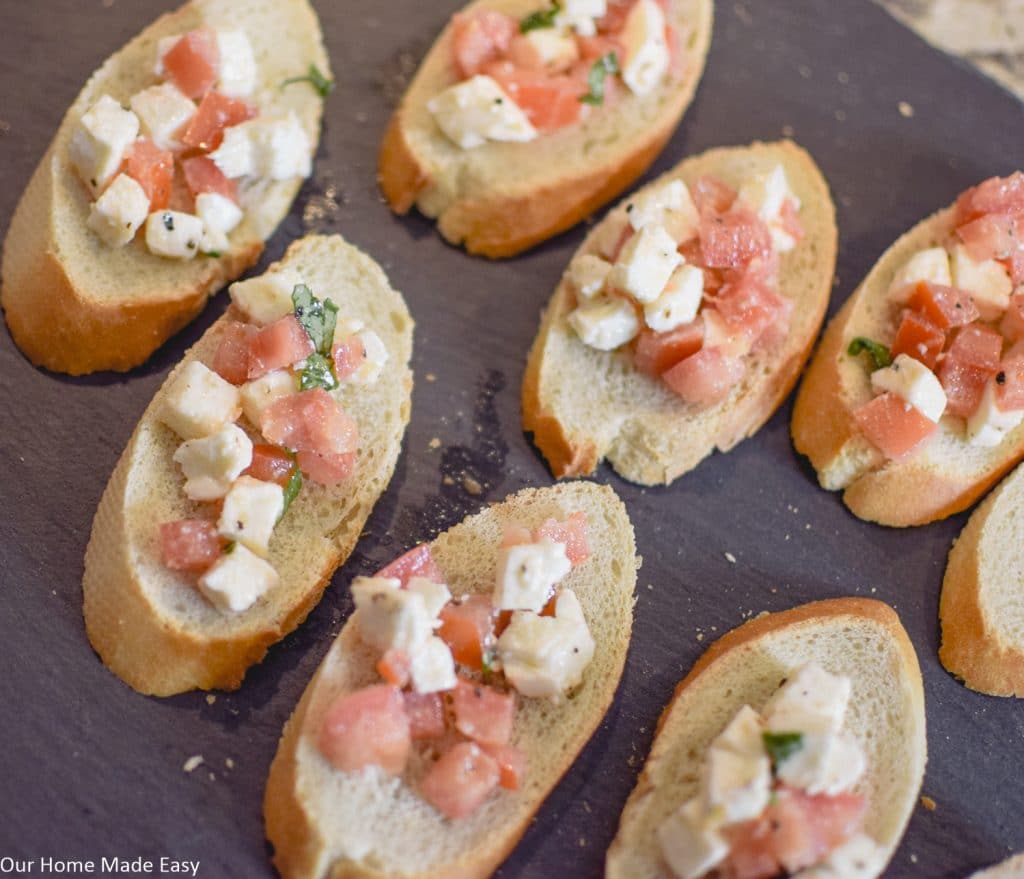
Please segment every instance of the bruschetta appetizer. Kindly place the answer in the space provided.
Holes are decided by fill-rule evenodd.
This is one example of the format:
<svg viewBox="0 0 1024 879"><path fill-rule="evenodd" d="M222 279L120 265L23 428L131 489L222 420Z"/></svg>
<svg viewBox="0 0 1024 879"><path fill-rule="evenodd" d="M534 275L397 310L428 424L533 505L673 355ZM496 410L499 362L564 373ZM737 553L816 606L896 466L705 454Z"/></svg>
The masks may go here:
<svg viewBox="0 0 1024 879"><path fill-rule="evenodd" d="M322 877L489 877L511 851L539 807L598 726L618 685L629 643L637 568L633 529L623 504L609 487L580 483L552 488L524 490L402 556L371 577L357 577L351 585L356 610L338 636L288 722L271 769L263 806L276 868L284 879L318 879Z"/></svg>
<svg viewBox="0 0 1024 879"><path fill-rule="evenodd" d="M573 258L543 316L529 356L522 390L523 422L557 478L591 474L604 457L625 479L643 484L670 483L716 449L727 451L758 430L792 389L824 318L834 269L837 238L833 206L826 183L810 156L790 141L714 150L686 161L622 202L591 232Z"/></svg>
<svg viewBox="0 0 1024 879"><path fill-rule="evenodd" d="M104 63L73 103L22 196L4 242L0 298L14 341L34 364L70 374L132 369L197 315L211 294L255 263L311 169L330 72L317 17L307 0L282 0L272 3L196 0L162 17Z"/></svg>
<svg viewBox="0 0 1024 879"><path fill-rule="evenodd" d="M670 137L691 100L703 70L711 34L713 3L709 0L476 0L451 20L427 56L392 119L379 154L379 181L393 210L403 215L415 206L428 217L436 218L442 236L473 253L495 258L514 255L576 224L624 190L650 166Z"/></svg>
<svg viewBox="0 0 1024 879"><path fill-rule="evenodd" d="M95 518L85 560L84 611L89 640L111 670L138 691L164 696L192 689L235 688L268 647L299 625L320 597L336 567L349 556L376 501L390 481L410 414L412 323L404 302L375 263L337 236L298 240L266 274L231 285L231 307L174 369L142 417L107 486Z"/></svg>
<svg viewBox="0 0 1024 879"><path fill-rule="evenodd" d="M1020 344L1024 331L1024 172L1004 178L993 178L963 193L954 205L921 222L887 250L829 326L798 393L791 427L796 449L809 458L824 489L844 491L844 502L857 517L891 526L913 526L944 518L970 506L1024 455L1024 348Z"/></svg>
<svg viewBox="0 0 1024 879"><path fill-rule="evenodd" d="M660 721L650 756L626 808L606 861L606 879L700 879L714 876L723 879L872 879L880 875L896 849L916 803L926 763L924 695L917 659L908 637L892 608L873 600L841 599L814 603L754 619L715 642L681 683Z"/></svg>

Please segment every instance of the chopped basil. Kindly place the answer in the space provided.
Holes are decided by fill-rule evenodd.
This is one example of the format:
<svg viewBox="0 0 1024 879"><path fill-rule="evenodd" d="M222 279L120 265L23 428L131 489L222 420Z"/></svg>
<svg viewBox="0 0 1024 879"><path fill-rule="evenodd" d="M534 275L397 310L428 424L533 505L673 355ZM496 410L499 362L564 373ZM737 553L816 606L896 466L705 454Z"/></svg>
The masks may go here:
<svg viewBox="0 0 1024 879"><path fill-rule="evenodd" d="M284 489L284 502L281 514L278 521L285 515L291 504L301 491L303 481L301 472L299 468L296 464L287 484Z"/></svg>
<svg viewBox="0 0 1024 879"><path fill-rule="evenodd" d="M318 353L314 353L307 358L300 377L300 389L304 391L316 388L322 388L329 391L334 389L339 385L334 373L332 360Z"/></svg>
<svg viewBox="0 0 1024 879"><path fill-rule="evenodd" d="M231 554L235 549L237 545L235 541L230 541L224 546L223 553L226 555Z"/></svg>
<svg viewBox="0 0 1024 879"><path fill-rule="evenodd" d="M338 308L329 298L321 301L315 297L309 287L303 284L294 286L292 297L295 315L309 335L317 352L326 356L331 350L337 318Z"/></svg>
<svg viewBox="0 0 1024 879"><path fill-rule="evenodd" d="M482 651L481 666L484 682L488 681L493 673L493 664L496 657L493 648L487 648Z"/></svg>
<svg viewBox="0 0 1024 879"><path fill-rule="evenodd" d="M219 259L223 254L219 251L205 251L201 252L201 256L217 259Z"/></svg>
<svg viewBox="0 0 1024 879"><path fill-rule="evenodd" d="M308 82L321 97L327 97L333 90L335 86L335 81L327 78L318 68L315 64L310 64L307 75L294 77L284 80L281 85L282 88L295 83Z"/></svg>
<svg viewBox="0 0 1024 879"><path fill-rule="evenodd" d="M803 734L798 732L775 733L763 732L762 739L766 750L771 760L773 767L776 773L780 764L797 752L803 747Z"/></svg>
<svg viewBox="0 0 1024 879"><path fill-rule="evenodd" d="M582 96L579 100L584 103L592 105L602 105L604 100L606 76L610 74L618 74L620 70L617 54L613 51L606 54L596 61L589 72L588 79L589 90L588 94Z"/></svg>
<svg viewBox="0 0 1024 879"><path fill-rule="evenodd" d="M886 346L865 337L856 337L851 342L847 350L848 355L855 357L864 352L868 353L872 360L876 369L882 369L892 364L892 358L889 350Z"/></svg>
<svg viewBox="0 0 1024 879"><path fill-rule="evenodd" d="M553 4L552 8L534 12L524 17L520 22L520 32L524 34L534 30L554 27L556 18L561 9L561 4L556 0Z"/></svg>

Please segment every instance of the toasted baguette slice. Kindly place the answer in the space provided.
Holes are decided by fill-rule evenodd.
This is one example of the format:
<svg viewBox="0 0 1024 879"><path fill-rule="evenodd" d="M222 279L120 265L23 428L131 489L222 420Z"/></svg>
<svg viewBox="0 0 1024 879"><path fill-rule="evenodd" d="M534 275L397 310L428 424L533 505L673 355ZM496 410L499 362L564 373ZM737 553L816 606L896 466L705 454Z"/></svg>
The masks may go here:
<svg viewBox="0 0 1024 879"><path fill-rule="evenodd" d="M145 361L163 342L195 318L211 295L258 260L264 243L286 214L303 181L296 179L262 185L246 199L257 206L230 236L230 249L218 257L199 256L188 262L160 258L146 250L142 232L126 248L111 248L86 227L91 198L68 161L68 143L79 118L105 93L125 104L134 93L153 84L157 40L201 26L246 31L262 76L256 94L261 110L294 111L315 145L319 137L323 99L309 86L279 87L286 77L304 74L311 62L330 74L317 15L306 0L279 0L270 4L253 0L196 0L160 18L104 63L72 104L22 196L4 242L0 298L14 341L34 364L64 373L81 374L101 370L125 371Z"/></svg>
<svg viewBox="0 0 1024 879"><path fill-rule="evenodd" d="M971 879L1024 879L1024 854L1018 854L996 865L972 874Z"/></svg>
<svg viewBox="0 0 1024 879"><path fill-rule="evenodd" d="M1024 425L1010 431L997 447L980 449L965 442L960 419L944 418L936 434L906 460L888 461L861 433L851 413L874 396L864 358L848 356L847 349L854 338L862 335L889 344L896 333L888 301L889 286L908 259L921 249L948 244L954 232L954 210L951 206L924 220L896 241L885 253L831 321L800 386L792 419L792 434L796 450L809 458L825 490L844 490L843 501L857 517L895 527L915 526L944 518L968 508L1024 456Z"/></svg>
<svg viewBox="0 0 1024 879"><path fill-rule="evenodd" d="M182 491L183 477L171 457L182 440L156 417L165 390L159 391L143 415L108 484L96 514L86 555L83 587L85 622L91 643L111 670L139 692L165 696L191 689L237 688L248 668L261 660L270 646L298 626L319 599L336 567L349 556L373 507L390 481L410 414L412 379L410 368L413 322L399 293L392 289L379 265L337 236L310 236L292 244L281 263L296 269L317 295L333 298L343 315L360 319L380 335L390 355L380 379L371 386L348 387L340 402L358 424L360 444L354 478L332 489L307 482L273 534L269 559L280 575L280 584L240 615L222 615L197 592L192 579L164 567L159 556L159 524L189 516L194 508ZM198 341L168 378L165 388L187 362L198 360L210 365L227 321L241 317L232 308Z"/></svg>
<svg viewBox="0 0 1024 879"><path fill-rule="evenodd" d="M895 612L881 601L849 598L810 603L785 612L762 615L725 635L710 647L680 684L660 720L650 756L624 810L617 835L607 855L606 879L640 879L669 876L655 832L668 815L698 793L704 755L710 744L745 703L759 711L787 676L800 665L813 662L830 672L852 678L852 696L844 727L858 739L867 758L868 772L857 787L869 800L864 830L884 849L887 863L897 847L916 802L927 761L923 686L915 651Z"/></svg>
<svg viewBox="0 0 1024 879"><path fill-rule="evenodd" d="M681 69L671 74L658 88L642 98L629 93L606 112L595 112L588 120L525 143L492 143L464 151L445 138L427 108L427 101L456 82L451 58L453 29L450 21L428 54L390 122L379 153L379 183L394 211L403 215L415 206L428 217L436 218L442 235L451 243L464 245L469 252L493 258L510 257L576 224L623 191L646 170L662 150L690 103L702 73L711 37L713 10L712 0L671 0L670 22L678 35L684 56ZM475 0L464 11L491 8L519 18L544 7L544 0Z"/></svg>
<svg viewBox="0 0 1024 879"><path fill-rule="evenodd" d="M756 432L768 419L793 387L821 326L829 298L837 248L835 212L827 184L810 156L795 144L785 141L771 144L756 143L748 147L717 149L686 160L650 185L655 187L674 177L691 184L704 175L713 175L736 187L752 175L767 172L781 163L802 206L800 216L807 234L796 249L781 257L780 292L796 304L787 337L778 347L750 359L746 375L725 400L710 407L687 406L662 382L636 371L627 353L608 354L583 344L566 321L576 302L570 282L563 278L542 317L540 329L529 354L522 390L523 422L557 478L591 474L605 457L624 479L647 485L666 484L692 469L716 449L725 452ZM608 225L623 223L628 199L613 210L586 238L578 253L596 252Z"/></svg>
<svg viewBox="0 0 1024 879"><path fill-rule="evenodd" d="M438 536L430 547L454 594L489 591L504 525L515 521L534 527L550 517L562 518L578 510L586 514L591 557L562 581L577 593L597 646L577 694L557 705L547 700L519 699L512 742L526 753L525 785L518 792L499 791L472 815L455 821L446 820L405 781L388 778L372 770L355 775L338 772L321 756L315 742L325 710L335 697L379 679L373 669L378 656L364 646L351 619L342 629L288 722L271 768L264 803L267 835L274 848L274 863L284 879L319 879L328 875L348 879L455 879L490 876L515 845L547 794L552 790L600 723L614 696L629 645L637 567L633 529L624 506L611 488L585 482L543 489L526 489Z"/></svg>
<svg viewBox="0 0 1024 879"><path fill-rule="evenodd" d="M939 656L943 666L973 690L997 696L1024 696L1024 584L1020 575L1024 532L1024 468L1018 468L974 512L950 552L940 600L942 640Z"/></svg>

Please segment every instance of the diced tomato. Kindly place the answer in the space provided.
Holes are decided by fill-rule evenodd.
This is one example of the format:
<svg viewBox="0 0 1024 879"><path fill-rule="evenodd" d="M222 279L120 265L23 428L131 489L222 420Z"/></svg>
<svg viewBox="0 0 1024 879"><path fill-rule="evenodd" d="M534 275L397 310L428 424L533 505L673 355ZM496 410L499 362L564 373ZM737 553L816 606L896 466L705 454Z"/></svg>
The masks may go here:
<svg viewBox="0 0 1024 879"><path fill-rule="evenodd" d="M467 816L477 809L498 786L500 777L498 762L473 742L461 742L455 745L434 764L422 780L420 790L425 799L447 817L454 819Z"/></svg>
<svg viewBox="0 0 1024 879"><path fill-rule="evenodd" d="M945 342L945 333L931 322L922 314L907 310L904 314L891 349L891 354L894 360L899 354L905 354L921 362L930 369L934 369Z"/></svg>
<svg viewBox="0 0 1024 879"><path fill-rule="evenodd" d="M271 442L296 451L310 451L325 455L353 452L358 449L358 428L355 422L325 390L318 388L286 396L276 401L263 412L260 427L263 436Z"/></svg>
<svg viewBox="0 0 1024 879"><path fill-rule="evenodd" d="M980 314L972 296L968 292L950 287L932 284L928 282L920 282L916 286L908 301L910 309L918 312L941 330L946 331L953 327L964 326L978 319Z"/></svg>
<svg viewBox="0 0 1024 879"><path fill-rule="evenodd" d="M988 214L957 228L957 232L972 259L976 261L984 261L990 259L1002 260L1008 259L1016 253L1021 246L1021 237L1024 233L1024 222L1019 218L1004 214Z"/></svg>
<svg viewBox="0 0 1024 879"><path fill-rule="evenodd" d="M947 411L954 416L966 417L973 413L980 402L986 383L998 372L1003 341L1000 334L984 324L971 324L958 331L938 370L938 376L947 396Z"/></svg>
<svg viewBox="0 0 1024 879"><path fill-rule="evenodd" d="M205 156L197 156L182 160L182 168L186 182L191 195L195 198L204 193L212 193L220 195L237 203L238 199L237 186L234 182L226 177L212 160Z"/></svg>
<svg viewBox="0 0 1024 879"><path fill-rule="evenodd" d="M519 31L518 24L512 17L496 11L484 9L470 14L458 14L453 20L453 57L456 68L461 78L467 79L481 72L488 63L498 60L507 52L514 37Z"/></svg>
<svg viewBox="0 0 1024 879"><path fill-rule="evenodd" d="M492 687L460 678L456 687L453 700L456 729L465 736L483 745L503 746L510 742L515 711L515 698L513 693L503 693Z"/></svg>
<svg viewBox="0 0 1024 879"><path fill-rule="evenodd" d="M253 337L250 350L249 371L249 379L253 380L261 377L274 370L289 367L303 360L315 352L315 348L309 335L294 314L289 314L264 327Z"/></svg>
<svg viewBox="0 0 1024 879"><path fill-rule="evenodd" d="M576 511L568 519L560 521L553 518L548 519L536 529L535 538L540 540L546 537L554 541L565 545L567 557L573 566L579 565L591 555L588 542L586 516L584 512Z"/></svg>
<svg viewBox="0 0 1024 879"><path fill-rule="evenodd" d="M956 225L961 225L972 221L986 214L1000 213L1015 216L1024 216L1024 173L1018 171L1006 178L991 178L965 192L959 197L956 207Z"/></svg>
<svg viewBox="0 0 1024 879"><path fill-rule="evenodd" d="M406 686L410 680L411 664L411 659L408 653L401 649L393 648L386 651L376 664L376 670L385 681L400 688Z"/></svg>
<svg viewBox="0 0 1024 879"><path fill-rule="evenodd" d="M999 408L1004 411L1018 411L1024 408L1024 347L1018 344L1013 347L1002 360L996 376L996 401Z"/></svg>
<svg viewBox="0 0 1024 879"><path fill-rule="evenodd" d="M501 546L505 548L513 546L528 544L533 542L533 535L529 528L518 523L511 523L504 526Z"/></svg>
<svg viewBox="0 0 1024 879"><path fill-rule="evenodd" d="M633 357L634 364L640 372L656 378L679 362L700 350L704 340L704 323L699 314L695 320L667 332L658 332L645 328L638 337Z"/></svg>
<svg viewBox="0 0 1024 879"><path fill-rule="evenodd" d="M727 355L717 348L705 348L685 359L664 373L661 378L671 389L687 403L706 405L718 402L726 397L731 389L745 374L745 366L741 358Z"/></svg>
<svg viewBox="0 0 1024 879"><path fill-rule="evenodd" d="M608 0L605 15L596 21L600 33L616 33L622 30L629 12L637 0Z"/></svg>
<svg viewBox="0 0 1024 879"><path fill-rule="evenodd" d="M758 257L769 259L772 253L772 240L769 230L756 214L743 207L734 207L723 214L707 214L702 217L700 229L700 240L704 264L713 268L738 268Z"/></svg>
<svg viewBox="0 0 1024 879"><path fill-rule="evenodd" d="M551 131L577 122L584 106L580 101L581 97L588 93L589 87L584 78L568 74L556 75L517 68L509 62L498 62L487 66L486 73L496 80L509 97L524 111L533 126L540 131Z"/></svg>
<svg viewBox="0 0 1024 879"><path fill-rule="evenodd" d="M270 482L286 487L291 478L296 466L295 459L279 446L263 443L253 444L252 460L249 467L244 474L261 481Z"/></svg>
<svg viewBox="0 0 1024 879"><path fill-rule="evenodd" d="M445 583L444 574L433 558L429 544L420 544L402 555L377 572L374 576L385 578L395 578L401 580L401 588L406 588L413 577L421 577L437 583Z"/></svg>
<svg viewBox="0 0 1024 879"><path fill-rule="evenodd" d="M1002 349L1003 339L999 332L982 323L972 323L956 332L943 363L956 359L994 374L998 367Z"/></svg>
<svg viewBox="0 0 1024 879"><path fill-rule="evenodd" d="M937 425L897 395L887 392L856 409L853 415L863 435L889 459L898 459L914 450L937 430Z"/></svg>
<svg viewBox="0 0 1024 879"><path fill-rule="evenodd" d="M258 331L256 327L243 322L233 321L227 324L222 334L212 362L212 369L228 382L237 386L243 384L248 380L250 352L253 338Z"/></svg>
<svg viewBox="0 0 1024 879"><path fill-rule="evenodd" d="M399 687L387 684L377 684L338 697L327 710L319 736L319 748L330 763L344 772L356 772L368 766L378 765L389 775L399 775L403 772L411 749L410 725L405 710L403 697Z"/></svg>
<svg viewBox="0 0 1024 879"><path fill-rule="evenodd" d="M216 527L212 522L194 519L186 519L162 524L160 530L161 557L164 565L173 570L199 572L205 571L219 558L223 549L223 544Z"/></svg>
<svg viewBox="0 0 1024 879"><path fill-rule="evenodd" d="M620 59L624 57L624 51L620 40L611 36L601 34L591 37L576 36L576 41L582 60L590 65L612 52L616 53Z"/></svg>
<svg viewBox="0 0 1024 879"><path fill-rule="evenodd" d="M698 210L702 217L709 214L721 214L727 212L736 200L737 192L726 184L713 176L705 176L698 179L690 189L692 198Z"/></svg>
<svg viewBox="0 0 1024 879"><path fill-rule="evenodd" d="M526 771L526 756L524 752L512 745L502 746L485 746L484 750L497 762L499 770L499 784L502 788L510 790L518 790L521 786Z"/></svg>
<svg viewBox="0 0 1024 879"><path fill-rule="evenodd" d="M474 594L464 597L461 601L451 602L442 609L439 616L442 624L437 633L448 645L456 662L475 670L482 669L483 652L484 646L491 637L494 611L490 598L486 595Z"/></svg>
<svg viewBox="0 0 1024 879"><path fill-rule="evenodd" d="M445 733L446 727L444 704L438 693L427 693L405 692L403 695L406 713L409 719L410 733L413 740L419 740L435 738L439 737Z"/></svg>
<svg viewBox="0 0 1024 879"><path fill-rule="evenodd" d="M160 149L147 138L139 138L127 148L123 162L122 171L139 183L150 200L150 212L162 210L169 206L173 187L174 165L174 157L171 152Z"/></svg>
<svg viewBox="0 0 1024 879"><path fill-rule="evenodd" d="M333 345L331 354L335 368L335 375L339 382L344 380L355 374L366 359L366 351L360 335L356 334L348 337Z"/></svg>
<svg viewBox="0 0 1024 879"><path fill-rule="evenodd" d="M297 463L304 476L318 484L326 486L335 486L344 482L351 478L356 469L357 457L356 452L329 453L323 454L307 450L298 450L296 457Z"/></svg>
<svg viewBox="0 0 1024 879"><path fill-rule="evenodd" d="M186 34L163 56L163 65L168 79L189 98L199 99L214 85L219 74L220 61L216 33L209 28L200 28Z"/></svg>
<svg viewBox="0 0 1024 879"><path fill-rule="evenodd" d="M778 294L771 287L769 290L777 306L774 318L762 332L754 346L760 350L768 350L782 343L788 336L793 312L796 304L792 300Z"/></svg>
<svg viewBox="0 0 1024 879"><path fill-rule="evenodd" d="M733 335L742 335L752 347L769 328L785 315L788 328L788 317L792 307L787 308L788 300L784 299L754 273L744 273L738 281L727 283L715 296L715 307Z"/></svg>
<svg viewBox="0 0 1024 879"><path fill-rule="evenodd" d="M786 198L783 203L780 213L780 224L784 232L798 242L803 238L805 233L799 217L799 212L795 202L792 198Z"/></svg>
<svg viewBox="0 0 1024 879"><path fill-rule="evenodd" d="M206 93L183 135L182 142L189 147L207 152L217 149L223 140L224 130L253 118L258 114L255 107L243 100L231 98L216 91Z"/></svg>

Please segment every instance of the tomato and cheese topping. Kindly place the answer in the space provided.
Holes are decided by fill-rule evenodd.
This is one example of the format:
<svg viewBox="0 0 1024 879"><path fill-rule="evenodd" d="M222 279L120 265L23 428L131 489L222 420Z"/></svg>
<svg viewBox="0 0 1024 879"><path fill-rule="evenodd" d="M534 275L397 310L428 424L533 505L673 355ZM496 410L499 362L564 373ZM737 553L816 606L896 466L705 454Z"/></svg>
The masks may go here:
<svg viewBox="0 0 1024 879"><path fill-rule="evenodd" d="M525 754L513 744L517 698L543 698L558 702L580 685L596 648L574 590L558 584L589 557L585 515L577 512L565 520L549 519L533 531L522 526L509 526L498 552L493 594L473 593L453 598L428 545L420 545L370 577L356 577L351 587L356 610L354 619L362 642L377 655L376 669L383 681L337 697L330 705L318 732L319 750L334 767L347 773L374 767L388 775L403 776L416 752L428 766L409 780L426 800L448 819L464 817L479 807L498 787L517 790L526 772Z"/></svg>
<svg viewBox="0 0 1024 879"><path fill-rule="evenodd" d="M81 116L70 138L67 158L94 198L86 225L110 247L126 247L144 226L144 242L151 253L164 258L190 260L199 255L216 256L230 247L229 237L250 210L259 214L261 181L279 181L311 174L312 138L294 114L274 111L271 97L258 91L258 70L252 47L244 31L216 31L206 27L158 41L154 75L159 81L131 96L127 108L105 94ZM332 85L312 67L308 79L319 91ZM178 169L185 184L174 184Z"/></svg>
<svg viewBox="0 0 1024 879"><path fill-rule="evenodd" d="M451 29L453 75L457 82L430 100L427 106L442 134L461 149L473 149L491 141L522 142L581 121L598 108L617 101L622 85L640 98L651 93L679 70L681 53L669 17L669 0L562 0L518 19L489 8L455 16Z"/></svg>
<svg viewBox="0 0 1024 879"><path fill-rule="evenodd" d="M955 207L954 232L943 242L912 254L896 273L888 290L893 332L883 341L859 337L852 339L846 351L853 357L867 352L872 369L870 380L875 396L854 411L854 418L864 436L889 459L900 459L918 452L939 430L940 421L976 447L995 447L1024 420L1024 348L1018 344L1024 329L1024 189L1024 174L1019 172L1008 178L993 178L962 194Z"/></svg>
<svg viewBox="0 0 1024 879"><path fill-rule="evenodd" d="M712 874L737 879L771 879L782 875L813 879L850 879L873 874L886 860L877 843L861 831L868 801L854 789L866 770L866 758L858 741L842 728L851 693L851 681L810 664L797 670L773 695L760 713L745 705L711 743L704 760L699 793L664 820L657 833L664 862L678 879L698 879Z"/></svg>
<svg viewBox="0 0 1024 879"><path fill-rule="evenodd" d="M677 178L638 194L627 206L624 218L609 223L592 250L575 256L565 275L577 299L567 321L582 343L602 351L630 348L635 368L663 382L688 404L709 405L724 399L747 372L747 355L779 344L786 336L793 304L778 291L779 254L792 250L803 235L798 216L800 202L791 189L782 165L749 180L737 192L711 177L698 180L692 191Z"/></svg>
<svg viewBox="0 0 1024 879"><path fill-rule="evenodd" d="M229 291L235 308L246 320L227 323L208 365L195 359L184 365L164 392L159 419L183 440L172 457L184 476L183 494L196 505L197 516L160 525L159 541L162 561L169 569L199 575L195 586L213 605L227 614L245 611L278 583L278 574L269 561L274 529L307 481L326 487L345 484L354 474L359 443L358 426L341 405L342 393L377 381L389 355L379 335L354 319L337 319L338 308L330 298L318 299L295 271L284 269L234 284ZM425 675L438 675L436 648L424 658ZM346 372L335 368L343 349ZM439 610L435 594L427 606Z"/></svg>

